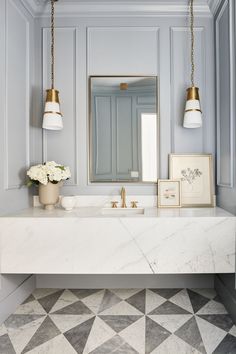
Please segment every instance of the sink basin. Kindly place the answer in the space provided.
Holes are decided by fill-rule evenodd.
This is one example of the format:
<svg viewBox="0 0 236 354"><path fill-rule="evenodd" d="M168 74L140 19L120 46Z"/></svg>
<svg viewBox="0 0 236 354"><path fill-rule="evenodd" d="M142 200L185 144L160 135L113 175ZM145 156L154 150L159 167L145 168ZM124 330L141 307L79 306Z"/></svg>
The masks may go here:
<svg viewBox="0 0 236 354"><path fill-rule="evenodd" d="M102 214L105 215L123 216L136 215L143 215L144 213L144 208L103 208L102 210Z"/></svg>

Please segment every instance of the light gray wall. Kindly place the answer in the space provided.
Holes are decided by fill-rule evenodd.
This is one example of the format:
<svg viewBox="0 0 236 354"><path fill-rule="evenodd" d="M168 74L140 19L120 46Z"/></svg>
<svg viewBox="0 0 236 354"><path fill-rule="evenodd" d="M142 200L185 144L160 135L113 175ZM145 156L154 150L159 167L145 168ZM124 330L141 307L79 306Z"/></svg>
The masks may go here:
<svg viewBox="0 0 236 354"><path fill-rule="evenodd" d="M31 108L33 68L32 63L33 19L18 0L0 0L0 7L0 85L0 159L1 163L0 174L0 215L2 215L19 209L26 208L29 204L29 198L27 189L21 185L25 180L25 171L30 159L30 149L29 142L30 136L29 121ZM6 316L11 307L5 304L8 299L25 280L27 276L8 276L2 277L0 276L0 321ZM18 296L15 299L16 306ZM22 293L18 292L21 298ZM1 311L4 308L4 315Z"/></svg>
<svg viewBox="0 0 236 354"><path fill-rule="evenodd" d="M216 88L217 144L217 201L218 205L235 214L236 214L236 165L235 161L236 157L236 86L236 54L235 47L236 35L235 36L236 27L235 23L236 11L235 0L223 0L221 6L216 15L215 21L216 43L216 70L217 84Z"/></svg>
<svg viewBox="0 0 236 354"><path fill-rule="evenodd" d="M213 19L209 17L197 17L195 33L196 37L196 83L200 88L204 120L203 129L187 130L182 127L185 96L185 90L189 86L190 64L189 50L190 46L190 40L187 17L183 16L123 17L90 17L82 16L75 18L65 18L57 17L56 22L56 86L60 93L62 109L64 116L64 129L59 132L45 131L42 136L41 130L43 97L39 105L40 90L50 85L49 79L50 59L49 55L50 35L48 18L37 19L36 30L36 41L37 105L32 126L33 141L31 158L33 162L39 162L47 160L54 160L69 165L72 171L72 177L63 189L62 194L108 194L117 193L120 186L116 184L92 185L88 183L88 76L93 75L157 75L159 79L160 105L160 177L165 179L168 175L168 153L173 152L200 152L215 153L215 121L214 98L214 60ZM128 185L128 193L139 194L156 194L156 186L146 186ZM41 51L43 47L43 57L41 62Z"/></svg>

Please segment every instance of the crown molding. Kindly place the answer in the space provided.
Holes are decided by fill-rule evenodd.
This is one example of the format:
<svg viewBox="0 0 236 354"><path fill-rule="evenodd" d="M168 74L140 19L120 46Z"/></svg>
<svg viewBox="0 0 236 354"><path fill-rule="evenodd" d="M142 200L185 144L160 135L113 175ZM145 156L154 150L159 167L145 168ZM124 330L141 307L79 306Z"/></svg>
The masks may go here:
<svg viewBox="0 0 236 354"><path fill-rule="evenodd" d="M209 8L212 14L215 15L219 7L223 0L208 0L208 2Z"/></svg>
<svg viewBox="0 0 236 354"><path fill-rule="evenodd" d="M179 0L178 5L175 1L165 0L167 1L155 0L148 0L139 1L141 0L126 1L122 0L98 1L86 1L82 0L78 1L73 0L60 0L56 5L56 17L80 17L91 16L96 17L101 16L105 17L110 16L179 16L186 16L189 12L189 8L188 1L184 0ZM48 0L21 0L24 5L32 15L34 17L46 17L50 16L50 4ZM206 0L198 0L198 4L195 4L194 10L196 16L212 16L209 6ZM219 0L207 0L213 3Z"/></svg>

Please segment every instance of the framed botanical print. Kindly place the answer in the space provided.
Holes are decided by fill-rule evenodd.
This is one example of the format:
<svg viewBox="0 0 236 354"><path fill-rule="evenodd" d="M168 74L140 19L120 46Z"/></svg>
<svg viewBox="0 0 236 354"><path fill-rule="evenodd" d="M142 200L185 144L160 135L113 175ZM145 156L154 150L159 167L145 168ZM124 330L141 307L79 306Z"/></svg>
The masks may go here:
<svg viewBox="0 0 236 354"><path fill-rule="evenodd" d="M209 207L213 206L213 181L212 154L169 154L169 174L171 179L179 178L182 182L182 206L189 207Z"/></svg>
<svg viewBox="0 0 236 354"><path fill-rule="evenodd" d="M180 179L176 180L165 180L159 179L158 182L158 207L161 208L166 208L181 207L181 181Z"/></svg>

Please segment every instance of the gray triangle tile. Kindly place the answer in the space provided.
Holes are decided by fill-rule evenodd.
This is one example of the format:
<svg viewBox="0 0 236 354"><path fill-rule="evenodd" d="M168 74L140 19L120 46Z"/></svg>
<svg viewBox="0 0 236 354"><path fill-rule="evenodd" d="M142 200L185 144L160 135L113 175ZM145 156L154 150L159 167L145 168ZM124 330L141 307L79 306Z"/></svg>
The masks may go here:
<svg viewBox="0 0 236 354"><path fill-rule="evenodd" d="M204 354L206 354L206 352L202 339L196 320L194 316L191 319L175 332L176 337L177 336L184 341L200 352Z"/></svg>
<svg viewBox="0 0 236 354"><path fill-rule="evenodd" d="M35 298L32 294L21 304L25 304L35 300Z"/></svg>
<svg viewBox="0 0 236 354"><path fill-rule="evenodd" d="M69 289L74 295L78 297L78 299L83 299L91 295L101 291L101 289Z"/></svg>
<svg viewBox="0 0 236 354"><path fill-rule="evenodd" d="M116 295L109 290L105 290L105 291L101 304L99 308L99 313L100 313L107 309L112 307L122 301L122 299L121 299Z"/></svg>
<svg viewBox="0 0 236 354"><path fill-rule="evenodd" d="M121 315L101 315L100 318L115 331L118 333L132 324L141 318L143 316Z"/></svg>
<svg viewBox="0 0 236 354"><path fill-rule="evenodd" d="M229 332L232 327L233 327L234 323L229 315L225 314L215 314L217 315L212 314L208 315L198 315L198 317L199 317L220 328L227 332Z"/></svg>
<svg viewBox="0 0 236 354"><path fill-rule="evenodd" d="M177 294L178 292L182 290L183 289L174 289L164 288L162 289L150 289L150 290L159 295L165 298L165 299L169 299L173 296Z"/></svg>
<svg viewBox="0 0 236 354"><path fill-rule="evenodd" d="M60 334L59 330L50 318L47 316L41 325L37 330L29 342L26 346L22 353L23 354L48 341Z"/></svg>
<svg viewBox="0 0 236 354"><path fill-rule="evenodd" d="M53 314L70 315L83 315L92 314L92 312L84 303L79 300L80 301L78 301L60 309L54 312L53 313Z"/></svg>
<svg viewBox="0 0 236 354"><path fill-rule="evenodd" d="M103 344L92 351L91 350L90 354L110 354L114 352L114 350L116 350L121 347L126 343L119 335L115 335L115 336L104 343Z"/></svg>
<svg viewBox="0 0 236 354"><path fill-rule="evenodd" d="M190 312L167 300L166 302L165 302L161 305L155 309L150 312L149 315L158 315L177 314L190 314Z"/></svg>
<svg viewBox="0 0 236 354"><path fill-rule="evenodd" d="M147 354L151 353L156 348L171 335L171 332L161 326L148 317L146 317L146 334L145 353Z"/></svg>
<svg viewBox="0 0 236 354"><path fill-rule="evenodd" d="M114 351L113 350L112 354L139 354L136 350L129 345L130 344L125 343L125 344L118 348Z"/></svg>
<svg viewBox="0 0 236 354"><path fill-rule="evenodd" d="M0 354L16 354L16 353L9 337L8 334L3 334L5 335L0 336Z"/></svg>
<svg viewBox="0 0 236 354"><path fill-rule="evenodd" d="M58 300L60 296L61 296L64 291L63 289L52 294L46 296L39 299L37 300L48 314Z"/></svg>
<svg viewBox="0 0 236 354"><path fill-rule="evenodd" d="M233 336L229 334L226 335L226 336L214 351L213 354L235 354L236 352L236 337Z"/></svg>
<svg viewBox="0 0 236 354"><path fill-rule="evenodd" d="M210 301L210 299L199 294L191 290L187 289L188 294L191 302L194 313L198 312L198 311Z"/></svg>
<svg viewBox="0 0 236 354"><path fill-rule="evenodd" d="M146 296L146 290L144 289L125 300L127 302L134 307L144 314L145 314Z"/></svg>
<svg viewBox="0 0 236 354"><path fill-rule="evenodd" d="M31 314L13 314L4 322L6 327L9 328L13 328L15 329L23 326L40 318L44 316L45 315Z"/></svg>
<svg viewBox="0 0 236 354"><path fill-rule="evenodd" d="M82 354L84 350L85 346L95 319L95 317L94 317L90 319L64 333L65 337L76 351L78 354Z"/></svg>

